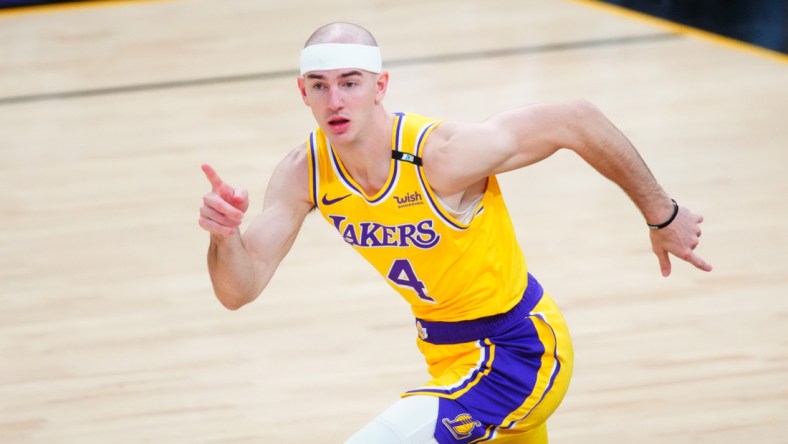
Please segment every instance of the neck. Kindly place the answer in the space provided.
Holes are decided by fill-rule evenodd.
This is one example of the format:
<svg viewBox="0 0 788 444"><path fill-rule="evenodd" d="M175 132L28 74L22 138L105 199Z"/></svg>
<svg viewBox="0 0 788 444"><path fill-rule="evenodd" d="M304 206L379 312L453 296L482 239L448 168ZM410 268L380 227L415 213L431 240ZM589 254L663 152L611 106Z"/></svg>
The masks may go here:
<svg viewBox="0 0 788 444"><path fill-rule="evenodd" d="M360 131L358 136L351 142L341 145L332 144L335 151L340 158L346 170L368 195L373 195L385 184L389 174L392 148L391 144L392 130L394 118L381 107L370 119L367 127Z"/></svg>

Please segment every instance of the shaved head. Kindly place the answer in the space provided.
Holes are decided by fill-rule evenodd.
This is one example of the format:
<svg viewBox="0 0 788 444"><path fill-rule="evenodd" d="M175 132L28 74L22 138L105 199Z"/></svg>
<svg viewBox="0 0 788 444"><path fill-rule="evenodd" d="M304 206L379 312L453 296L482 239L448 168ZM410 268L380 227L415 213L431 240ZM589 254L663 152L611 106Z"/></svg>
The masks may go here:
<svg viewBox="0 0 788 444"><path fill-rule="evenodd" d="M377 47L378 45L375 39L370 32L361 26L349 23L339 22L323 25L313 33L306 42L305 47L318 44L333 43L344 43L357 44Z"/></svg>

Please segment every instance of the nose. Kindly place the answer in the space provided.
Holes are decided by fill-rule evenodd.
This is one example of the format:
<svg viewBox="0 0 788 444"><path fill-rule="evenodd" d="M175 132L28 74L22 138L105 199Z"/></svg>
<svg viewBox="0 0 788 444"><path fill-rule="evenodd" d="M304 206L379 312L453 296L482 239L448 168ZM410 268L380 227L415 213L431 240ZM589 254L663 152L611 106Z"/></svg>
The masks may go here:
<svg viewBox="0 0 788 444"><path fill-rule="evenodd" d="M328 106L332 111L336 111L342 109L344 103L343 94L340 88L330 88L329 93L328 102Z"/></svg>

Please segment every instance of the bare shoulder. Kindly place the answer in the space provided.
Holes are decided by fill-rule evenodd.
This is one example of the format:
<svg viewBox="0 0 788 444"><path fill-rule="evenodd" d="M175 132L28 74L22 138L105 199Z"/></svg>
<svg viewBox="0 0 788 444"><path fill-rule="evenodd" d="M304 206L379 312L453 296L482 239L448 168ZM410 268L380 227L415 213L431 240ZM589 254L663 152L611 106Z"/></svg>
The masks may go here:
<svg viewBox="0 0 788 444"><path fill-rule="evenodd" d="M431 133L426 143L429 146L441 145L451 138L461 127L462 123L455 121L447 120L440 123Z"/></svg>
<svg viewBox="0 0 788 444"><path fill-rule="evenodd" d="M309 191L309 172L307 150L306 143L294 147L280 162L275 169L271 177L266 193L266 201L268 202L284 200L291 201L295 203L312 205L312 200Z"/></svg>
<svg viewBox="0 0 788 444"><path fill-rule="evenodd" d="M306 143L302 143L289 151L281 161L277 168L287 169L289 172L294 173L302 169L305 174L308 174L308 160Z"/></svg>
<svg viewBox="0 0 788 444"><path fill-rule="evenodd" d="M451 149L453 143L455 143L461 136L466 135L475 131L483 131L485 126L485 122L460 121L454 120L447 120L440 123L432 132L426 143L428 148L439 149Z"/></svg>
<svg viewBox="0 0 788 444"><path fill-rule="evenodd" d="M447 121L443 122L431 133L429 138L426 143L424 155L428 157L438 157L445 161L470 147L479 147L479 142L486 142L481 145L488 145L491 143L495 143L495 139L501 135L501 131L497 131L495 119L491 118L481 121Z"/></svg>
<svg viewBox="0 0 788 444"><path fill-rule="evenodd" d="M474 122L470 121L445 121L433 130L426 142L422 155L423 164L425 173L433 189L440 195L444 197L462 193L484 180L493 171L490 169L478 170L472 166L480 166L479 160L485 156L485 150L489 153L491 147L502 144L501 140L505 135L495 131L489 121Z"/></svg>
<svg viewBox="0 0 788 444"><path fill-rule="evenodd" d="M600 124L599 113L586 101L569 101L554 103L540 103L523 106L499 112L482 121L474 122L447 121L437 127L428 140L422 156L425 172L436 190L448 195L460 192L474 186L487 177L525 167L549 157L559 149L581 146L589 141L589 129Z"/></svg>
<svg viewBox="0 0 788 444"><path fill-rule="evenodd" d="M463 140L463 135L473 131L473 128L477 127L481 124L474 122L469 122L448 120L440 123L430 134L425 143L423 154L426 163L443 164L451 156L452 152L460 147L457 142Z"/></svg>

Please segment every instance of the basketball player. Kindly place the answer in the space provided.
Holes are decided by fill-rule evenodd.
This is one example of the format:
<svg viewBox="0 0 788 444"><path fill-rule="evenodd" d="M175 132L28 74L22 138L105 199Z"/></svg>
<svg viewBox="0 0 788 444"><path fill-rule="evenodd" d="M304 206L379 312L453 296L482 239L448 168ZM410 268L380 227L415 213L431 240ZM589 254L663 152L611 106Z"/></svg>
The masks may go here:
<svg viewBox="0 0 788 444"><path fill-rule="evenodd" d="M672 200L653 177L633 146L593 105L580 101L534 105L502 112L480 123L441 121L419 115L387 112L382 104L390 77L382 69L380 51L373 37L362 27L338 22L317 29L302 51L298 85L303 102L310 107L318 126L305 142L290 152L275 169L266 191L263 209L241 236L239 228L249 203L248 194L225 183L208 164L202 167L213 188L204 198L199 224L210 233L209 271L217 298L231 310L253 301L261 293L293 243L307 213L316 208L346 242L362 254L409 303L415 316L419 348L427 362L431 380L413 389L349 439L348 443L457 443L486 442L547 443L546 421L565 396L572 372L573 352L567 328L557 306L528 271L495 176L541 161L562 148L571 149L596 170L622 188L641 211L649 227L652 246L665 277L671 272L670 253L707 272L712 267L693 252L698 243L702 217Z"/></svg>

